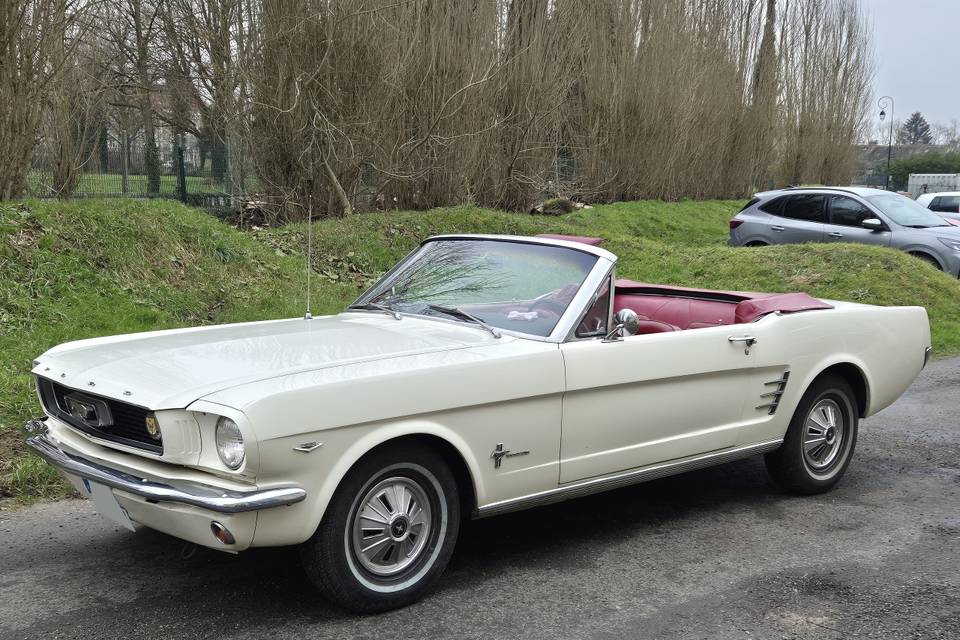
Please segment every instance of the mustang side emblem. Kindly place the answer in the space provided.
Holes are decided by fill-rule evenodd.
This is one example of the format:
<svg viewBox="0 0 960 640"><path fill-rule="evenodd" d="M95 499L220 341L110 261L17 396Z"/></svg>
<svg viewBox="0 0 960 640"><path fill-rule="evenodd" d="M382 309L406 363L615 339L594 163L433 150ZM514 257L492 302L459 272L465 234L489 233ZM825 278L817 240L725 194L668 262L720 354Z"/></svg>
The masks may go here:
<svg viewBox="0 0 960 640"><path fill-rule="evenodd" d="M530 450L525 450L513 452L509 450L504 450L504 443L498 443L491 455L491 457L494 461L495 468L500 469L503 457L513 457L526 455L530 453Z"/></svg>

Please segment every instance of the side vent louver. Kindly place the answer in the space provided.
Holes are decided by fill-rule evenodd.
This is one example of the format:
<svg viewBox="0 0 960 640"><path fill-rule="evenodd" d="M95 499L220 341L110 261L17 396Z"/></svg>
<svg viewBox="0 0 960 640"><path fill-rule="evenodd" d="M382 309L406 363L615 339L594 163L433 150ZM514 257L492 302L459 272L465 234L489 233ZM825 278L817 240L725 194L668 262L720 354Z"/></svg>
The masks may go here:
<svg viewBox="0 0 960 640"><path fill-rule="evenodd" d="M761 398L769 401L756 407L756 409L768 409L768 414L773 415L776 411L787 384L790 375L790 371L785 371L781 378L763 383L765 387L776 386L775 390L761 394Z"/></svg>

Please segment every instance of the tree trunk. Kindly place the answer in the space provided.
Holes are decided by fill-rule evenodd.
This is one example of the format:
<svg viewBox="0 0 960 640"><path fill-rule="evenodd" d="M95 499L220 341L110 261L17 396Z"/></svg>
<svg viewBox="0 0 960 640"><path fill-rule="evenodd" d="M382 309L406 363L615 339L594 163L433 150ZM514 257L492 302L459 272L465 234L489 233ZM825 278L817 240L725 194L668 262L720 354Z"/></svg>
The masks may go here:
<svg viewBox="0 0 960 640"><path fill-rule="evenodd" d="M349 215L353 213L353 209L348 196L330 165L325 159L323 162L327 176L338 199L344 215Z"/></svg>

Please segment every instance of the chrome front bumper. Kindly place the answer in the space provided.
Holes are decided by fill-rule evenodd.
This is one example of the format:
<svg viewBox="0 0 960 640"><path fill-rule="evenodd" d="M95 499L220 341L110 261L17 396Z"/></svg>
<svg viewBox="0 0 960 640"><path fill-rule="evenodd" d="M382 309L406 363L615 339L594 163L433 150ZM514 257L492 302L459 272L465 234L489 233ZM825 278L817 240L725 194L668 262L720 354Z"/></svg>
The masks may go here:
<svg viewBox="0 0 960 640"><path fill-rule="evenodd" d="M289 487L260 490L240 491L193 482L178 482L162 483L139 477L107 467L79 456L73 455L62 450L46 435L47 427L41 420L31 420L24 426L31 435L26 441L29 446L48 462L66 473L141 497L150 502L171 502L191 505L219 513L232 514L254 511L293 504L304 500L306 493L304 489L297 487Z"/></svg>

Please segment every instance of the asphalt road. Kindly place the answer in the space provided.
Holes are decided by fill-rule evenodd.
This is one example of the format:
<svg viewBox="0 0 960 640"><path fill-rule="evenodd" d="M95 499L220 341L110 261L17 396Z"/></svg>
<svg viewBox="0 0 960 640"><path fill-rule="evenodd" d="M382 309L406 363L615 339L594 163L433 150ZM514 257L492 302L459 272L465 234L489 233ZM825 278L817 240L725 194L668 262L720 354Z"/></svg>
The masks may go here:
<svg viewBox="0 0 960 640"><path fill-rule="evenodd" d="M66 501L0 514L0 638L429 638L612 638L952 638L960 636L960 359L934 362L897 404L865 422L855 458L842 484L826 496L803 498L782 495L768 480L758 458L536 510L471 523L465 528L451 565L434 594L412 607L378 616L358 617L333 609L314 595L291 550L257 550L234 556L187 546L172 538L144 529L132 534L106 523L84 501Z"/></svg>

